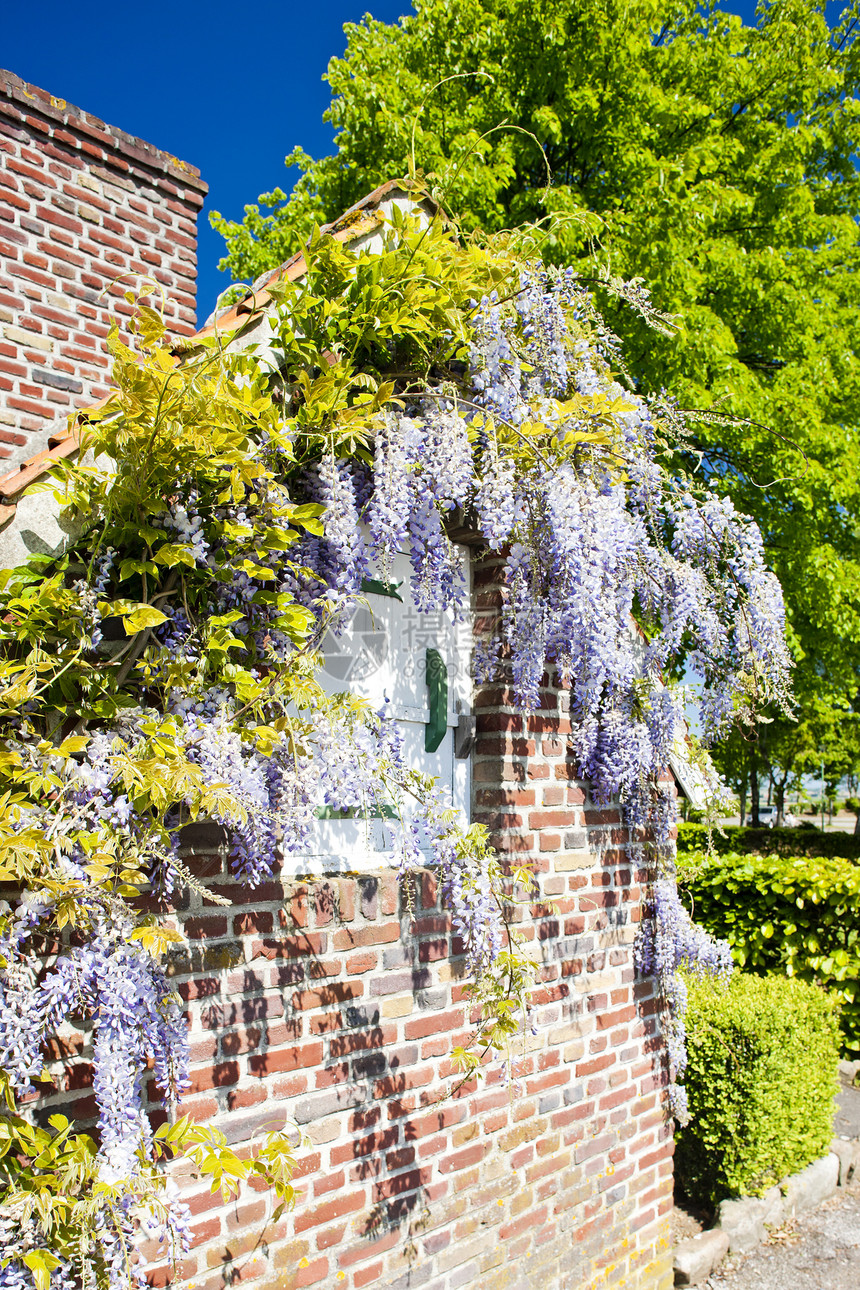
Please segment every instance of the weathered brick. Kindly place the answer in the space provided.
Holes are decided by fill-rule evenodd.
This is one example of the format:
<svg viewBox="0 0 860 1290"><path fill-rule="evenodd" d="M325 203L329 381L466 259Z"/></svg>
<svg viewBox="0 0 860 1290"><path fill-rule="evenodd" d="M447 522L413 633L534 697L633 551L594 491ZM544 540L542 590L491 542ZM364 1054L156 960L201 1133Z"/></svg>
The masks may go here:
<svg viewBox="0 0 860 1290"><path fill-rule="evenodd" d="M421 1169L416 1168L397 1174L390 1178L384 1179L374 1183L372 1190L373 1201L377 1203L381 1201L413 1192L429 1183L433 1171L429 1168Z"/></svg>
<svg viewBox="0 0 860 1290"><path fill-rule="evenodd" d="M296 1232L301 1232L351 1213L363 1208L366 1203L366 1198L364 1192L356 1192L351 1194L342 1194L306 1213L299 1214L294 1221L293 1227Z"/></svg>
<svg viewBox="0 0 860 1290"><path fill-rule="evenodd" d="M323 1060L323 1043L314 1043L299 1047L293 1046L252 1054L248 1060L248 1070L251 1075L261 1078L274 1073L283 1073L315 1066Z"/></svg>
<svg viewBox="0 0 860 1290"><path fill-rule="evenodd" d="M103 247L114 257L118 246L133 248L135 232L147 237L140 260L158 273L168 273L180 297L193 306L196 274L196 251L193 222L204 186L192 169L179 167L155 148L140 149L147 166L129 178L129 161L123 151L128 137L108 126L95 128L89 118L34 87L23 87L4 72L0 91L0 215L8 218L8 235L0 244L0 274L13 271L19 283L37 295L86 286L94 291L95 313L103 327L103 338L118 292L109 284L127 262L101 256ZM42 392L25 398L21 389L0 389L6 425L23 436L23 458L33 430L65 406L62 396L75 395L84 405L97 402L104 392L101 374L108 360L105 348L88 353L75 343L84 331L84 316L72 308L65 319L47 317L51 339L62 345L67 358L77 351L70 368L47 367L34 356L28 363L28 379ZM146 216L134 209L135 193L146 194ZM180 324L180 304L168 302L168 310ZM163 228L165 239L159 248L154 245L154 230ZM19 110L24 101L32 110Z"/></svg>
<svg viewBox="0 0 860 1290"><path fill-rule="evenodd" d="M237 1084L239 1079L239 1067L236 1061L227 1061L197 1069L191 1071L189 1094Z"/></svg>
<svg viewBox="0 0 860 1290"><path fill-rule="evenodd" d="M399 939L401 934L400 923L388 923L380 926L357 928L351 927L341 928L332 935L332 944L335 951L344 950L390 943Z"/></svg>
<svg viewBox="0 0 860 1290"><path fill-rule="evenodd" d="M442 1013L434 1011L428 1015L405 1023L404 1030L406 1039L412 1039L421 1038L463 1026L464 1014L460 1010Z"/></svg>
<svg viewBox="0 0 860 1290"><path fill-rule="evenodd" d="M314 990L301 991L293 995L293 1006L301 1011L320 1007L330 1007L350 999L358 997L364 992L364 986L361 981L349 980L347 981L336 981Z"/></svg>

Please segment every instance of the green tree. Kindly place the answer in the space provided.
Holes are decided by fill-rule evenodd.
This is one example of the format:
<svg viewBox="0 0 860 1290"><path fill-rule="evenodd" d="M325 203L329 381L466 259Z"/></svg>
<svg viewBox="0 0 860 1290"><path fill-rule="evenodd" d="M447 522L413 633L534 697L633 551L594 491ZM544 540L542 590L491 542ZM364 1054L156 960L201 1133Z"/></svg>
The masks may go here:
<svg viewBox="0 0 860 1290"><path fill-rule="evenodd" d="M823 766L824 774L825 796L831 800L840 781L858 764L858 716L848 705L841 703L828 694L819 697L810 697L793 722L780 716L759 731L759 748L773 782L779 825L783 822L787 789L801 787L804 774L819 777Z"/></svg>
<svg viewBox="0 0 860 1290"><path fill-rule="evenodd" d="M780 716L761 724L756 731L737 729L714 750L714 759L721 774L731 789L738 794L742 824L749 799L751 824L758 825L758 793L770 777L777 814L776 824L781 825L787 808L786 797L792 791L801 789L805 774L818 778L824 767L825 796L832 799L841 780L855 776L860 768L860 717L853 707L826 693L819 696L809 696L793 720Z"/></svg>
<svg viewBox="0 0 860 1290"><path fill-rule="evenodd" d="M262 196L240 224L212 217L228 243L224 266L238 278L253 276L288 258L318 221L333 218L378 183L421 166L420 180L463 216L463 226L494 230L543 219L545 255L591 272L599 295L602 274L644 279L657 305L680 319L675 335L657 336L635 312L604 296L604 310L623 339L632 377L646 394L670 387L692 414L689 463L718 482L761 526L771 562L785 589L801 707L816 696L855 696L860 672L860 567L856 516L860 513L857 263L860 185L853 160L859 150L857 0L830 27L820 2L779 0L760 9L755 26L686 0L668 6L652 0L415 0L415 12L392 26L367 18L346 28L347 50L328 64L337 152L315 161L298 148L286 159L303 173L289 196L280 190Z"/></svg>

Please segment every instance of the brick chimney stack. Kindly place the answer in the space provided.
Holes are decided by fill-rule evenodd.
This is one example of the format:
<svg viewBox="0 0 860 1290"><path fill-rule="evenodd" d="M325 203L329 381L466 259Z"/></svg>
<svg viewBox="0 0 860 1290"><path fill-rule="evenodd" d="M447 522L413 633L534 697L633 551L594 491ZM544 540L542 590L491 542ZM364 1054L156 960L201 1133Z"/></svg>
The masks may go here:
<svg viewBox="0 0 860 1290"><path fill-rule="evenodd" d="M105 344L111 315L130 312L122 293L136 285L134 275L148 275L162 285L168 298L171 330L185 335L195 331L197 234L195 221L208 189L197 169L0 69L0 454L11 466L42 448L50 428L64 429L64 419L74 408L92 405L107 393L110 361Z"/></svg>

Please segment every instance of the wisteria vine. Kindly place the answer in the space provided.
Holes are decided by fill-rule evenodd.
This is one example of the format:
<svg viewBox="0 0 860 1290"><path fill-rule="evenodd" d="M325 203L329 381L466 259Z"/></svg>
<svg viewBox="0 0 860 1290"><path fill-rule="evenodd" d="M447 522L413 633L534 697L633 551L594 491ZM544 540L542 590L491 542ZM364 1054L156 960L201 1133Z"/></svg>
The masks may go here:
<svg viewBox="0 0 860 1290"><path fill-rule="evenodd" d="M728 972L729 951L697 928L680 904L671 866L674 799L659 779L684 718L685 691L664 681L683 658L700 679L701 718L706 740L715 738L767 700L787 703L790 669L781 589L765 563L762 539L754 523L736 513L730 501L668 474L660 459L658 420L646 402L614 380L601 347L578 322L593 316L593 304L571 270L555 275L530 264L507 302L496 291L473 303L468 372L458 388L416 393L399 413L388 413L376 436L372 492L364 506L347 462L337 462L342 492L326 492L326 542L315 546L315 578L332 592L359 585L370 555L387 569L393 551L405 545L412 555L412 596L419 607L465 607L442 519L454 508L473 516L490 549L505 552L507 595L495 640L481 642L478 679L488 679L503 661L522 709L539 707L541 683L550 664L570 689L571 743L578 770L600 805L619 799L634 837L650 836L661 873L637 951L640 970L657 974L666 1006L671 1107L679 1120L687 1116L683 1086L685 989L680 970Z"/></svg>
<svg viewBox="0 0 860 1290"><path fill-rule="evenodd" d="M65 1290L77 1275L123 1290L146 1276L134 1246L141 1231L181 1250L188 1221L180 1201L158 1192L158 1150L142 1101L147 1062L171 1112L188 1081L183 1017L161 962L169 927L140 915L135 899L146 892L167 902L194 879L183 862L183 828L200 817L223 825L232 873L251 888L277 873L285 857L311 848L317 816L328 809L381 816L400 875L435 867L483 1007L482 1040L499 1049L512 1023L504 992L527 989L530 968L507 924L505 877L481 827L462 828L444 792L408 764L398 723L349 696L325 696L314 677L320 640L348 624L368 578L387 580L399 552L409 555L413 605L463 616L471 608L451 526L472 527L504 562L504 605L493 630L477 644L476 680L505 675L522 710L538 707L549 668L570 688L571 752L597 803L620 800L635 844L654 848L660 873L638 956L641 970L657 973L668 1008L673 1106L682 1115L683 966L723 972L727 953L695 928L679 904L671 868L672 799L660 779L683 716L684 692L670 681L684 660L700 675L704 732L712 738L767 699L786 702L789 669L780 586L767 570L759 532L724 499L667 470L661 415L612 375L613 342L573 269L555 273L506 251L462 252L443 229L400 221L389 233L385 260L322 242L308 248L308 280L282 300L273 320L279 372L250 352L227 353L217 340L178 366L166 355L163 329L152 309L140 309L135 354L114 336L118 398L96 418L92 434L110 469L64 467L65 504L85 529L59 557L39 557L7 577L0 620L4 775L9 789L0 837L2 878L18 890L0 921L0 1065L11 1102L41 1077L45 1045L64 1023L92 1024L98 1130L89 1143L90 1174L111 1201L89 1207L89 1263L76 1255L69 1213L40 1228L35 1206L13 1216L0 1198L0 1287ZM399 290L379 293L380 263ZM46 1250L48 1227L60 1256Z"/></svg>

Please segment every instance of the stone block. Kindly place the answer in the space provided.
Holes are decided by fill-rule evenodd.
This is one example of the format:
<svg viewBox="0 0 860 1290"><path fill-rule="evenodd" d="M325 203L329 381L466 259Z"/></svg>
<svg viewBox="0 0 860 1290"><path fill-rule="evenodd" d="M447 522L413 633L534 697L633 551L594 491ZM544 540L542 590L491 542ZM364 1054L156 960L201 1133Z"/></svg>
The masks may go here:
<svg viewBox="0 0 860 1290"><path fill-rule="evenodd" d="M746 1252L755 1248L766 1237L760 1202L753 1198L721 1201L718 1212L719 1225L728 1238L731 1252Z"/></svg>
<svg viewBox="0 0 860 1290"><path fill-rule="evenodd" d="M839 1158L833 1154L829 1154L791 1177L783 1184L785 1199L786 1215L791 1216L803 1213L816 1207L834 1194L837 1188L839 1175Z"/></svg>
<svg viewBox="0 0 860 1290"><path fill-rule="evenodd" d="M748 1252L766 1239L769 1228L779 1226L784 1220L786 1213L779 1187L773 1187L761 1198L743 1198L723 1201L719 1207L719 1225L728 1236L730 1252Z"/></svg>
<svg viewBox="0 0 860 1290"><path fill-rule="evenodd" d="M729 1238L725 1231L719 1227L701 1233L692 1238L679 1242L674 1251L674 1283L678 1286L695 1286L703 1283L729 1251Z"/></svg>
<svg viewBox="0 0 860 1290"><path fill-rule="evenodd" d="M860 1087L843 1084L836 1096L837 1109L834 1124L834 1136L851 1139L860 1139Z"/></svg>
<svg viewBox="0 0 860 1290"><path fill-rule="evenodd" d="M855 1141L843 1138L835 1138L831 1143L830 1152L836 1156L839 1162L838 1185L843 1188L854 1176L860 1154L860 1148Z"/></svg>
<svg viewBox="0 0 860 1290"><path fill-rule="evenodd" d="M860 1061L852 1061L842 1060L839 1064L839 1072L840 1080L845 1084L850 1086L854 1084L860 1072Z"/></svg>
<svg viewBox="0 0 860 1290"><path fill-rule="evenodd" d="M768 1190L761 1199L762 1208L762 1219L765 1227L769 1229L780 1226L788 1216L785 1207L783 1192L779 1186L774 1186Z"/></svg>

